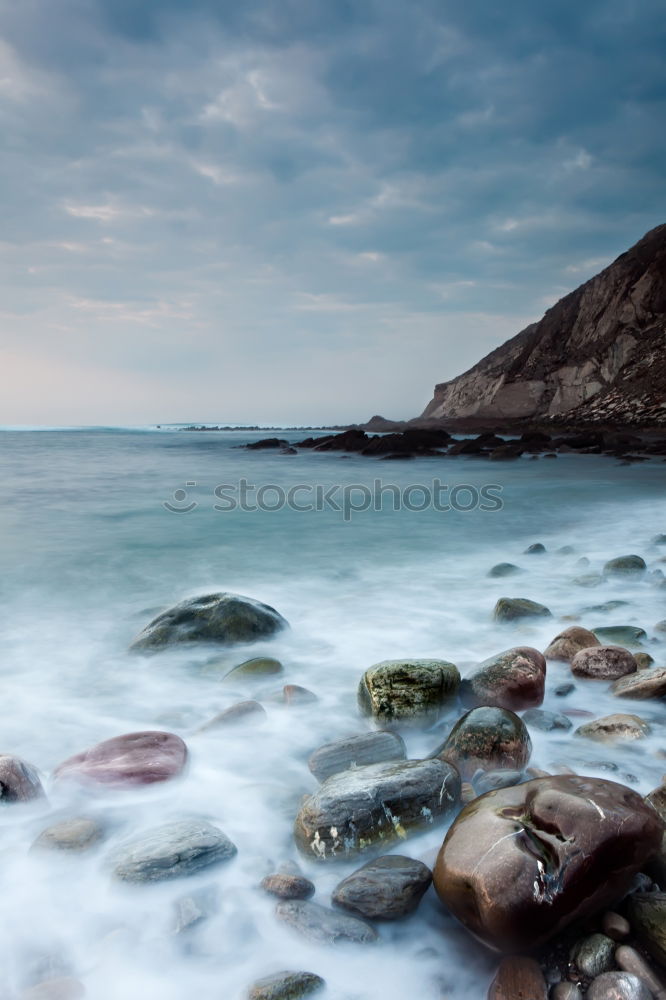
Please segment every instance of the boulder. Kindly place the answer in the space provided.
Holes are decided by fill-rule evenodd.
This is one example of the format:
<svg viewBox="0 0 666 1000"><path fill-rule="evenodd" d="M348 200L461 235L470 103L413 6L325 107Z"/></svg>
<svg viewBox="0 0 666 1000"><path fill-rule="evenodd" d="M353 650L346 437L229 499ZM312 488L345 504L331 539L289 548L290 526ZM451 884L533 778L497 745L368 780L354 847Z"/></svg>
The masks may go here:
<svg viewBox="0 0 666 1000"><path fill-rule="evenodd" d="M77 853L83 852L95 846L103 837L103 829L96 821L88 817L73 817L53 824L42 831L32 845L32 849L46 849Z"/></svg>
<svg viewBox="0 0 666 1000"><path fill-rule="evenodd" d="M522 720L528 727L535 728L544 732L550 732L556 730L561 730L566 731L572 728L573 724L567 716L560 713L554 713L538 709L530 709L523 714Z"/></svg>
<svg viewBox="0 0 666 1000"><path fill-rule="evenodd" d="M474 934L492 948L507 950L537 947L572 922L597 912L624 895L634 875L659 847L665 826L655 811L633 790L612 781L560 774L488 793L466 806L453 823L440 850L434 873L434 887L447 908Z"/></svg>
<svg viewBox="0 0 666 1000"><path fill-rule="evenodd" d="M456 694L460 683L460 676L455 664L439 660L416 659L383 661L367 669L361 680L358 691L359 708L364 715L371 716L383 725L398 724L429 724L437 721L446 705Z"/></svg>
<svg viewBox="0 0 666 1000"><path fill-rule="evenodd" d="M327 861L354 856L366 850L404 838L413 830L433 824L454 808L460 801L460 778L454 767L439 759L381 763L355 768L329 777L314 794L305 800L295 821L294 833L297 845L303 853L316 860Z"/></svg>
<svg viewBox="0 0 666 1000"><path fill-rule="evenodd" d="M612 559L606 562L603 568L604 575L609 576L623 576L640 575L644 573L647 568L645 561L642 557L633 554Z"/></svg>
<svg viewBox="0 0 666 1000"><path fill-rule="evenodd" d="M325 981L317 975L307 972L283 971L256 981L250 988L248 995L248 1000L294 1000L314 994L325 986Z"/></svg>
<svg viewBox="0 0 666 1000"><path fill-rule="evenodd" d="M231 593L216 593L186 600L174 606L156 617L140 634L131 645L132 650L154 650L182 643L214 643L229 645L253 642L271 637L288 626L286 620L273 608L250 598Z"/></svg>
<svg viewBox="0 0 666 1000"><path fill-rule="evenodd" d="M59 765L54 772L54 778L72 780L85 784L122 787L149 784L175 778L183 772L187 761L187 747L181 738L174 734L158 731L145 731L121 735L102 742L68 759Z"/></svg>
<svg viewBox="0 0 666 1000"><path fill-rule="evenodd" d="M636 673L620 678L611 685L611 689L614 695L630 699L641 700L666 697L666 668L640 670Z"/></svg>
<svg viewBox="0 0 666 1000"><path fill-rule="evenodd" d="M289 900L278 903L276 910L277 917L283 922L294 928L297 932L310 941L327 944L340 942L371 943L377 940L377 933L371 925L360 919L343 914L308 901L298 900Z"/></svg>
<svg viewBox="0 0 666 1000"><path fill-rule="evenodd" d="M599 679L612 680L636 672L637 665L632 653L620 646L612 646L596 645L591 647L582 649L576 653L571 662L572 673L577 676Z"/></svg>
<svg viewBox="0 0 666 1000"><path fill-rule="evenodd" d="M499 599L494 609L493 616L497 622L511 622L528 618L535 618L552 617L550 610L543 605L526 598L504 598Z"/></svg>
<svg viewBox="0 0 666 1000"><path fill-rule="evenodd" d="M370 861L338 884L332 894L332 902L365 918L390 920L403 917L415 911L432 880L432 874L429 868L419 861L400 855L387 855Z"/></svg>
<svg viewBox="0 0 666 1000"><path fill-rule="evenodd" d="M636 715L617 713L600 718L584 724L576 729L574 735L583 737L600 742L614 742L620 740L634 740L644 738L651 730L649 724Z"/></svg>
<svg viewBox="0 0 666 1000"><path fill-rule="evenodd" d="M125 882L140 884L161 881L195 874L202 870L230 859L237 853L237 848L221 830L203 819L189 819L164 824L148 831L117 849L109 858L115 878Z"/></svg>
<svg viewBox="0 0 666 1000"><path fill-rule="evenodd" d="M654 1000L651 992L639 977L629 973L616 971L603 973L594 980L587 991L586 1000Z"/></svg>
<svg viewBox="0 0 666 1000"><path fill-rule="evenodd" d="M503 958L487 995L488 1000L547 1000L548 995L546 983L543 974L537 961L531 958L519 956Z"/></svg>
<svg viewBox="0 0 666 1000"><path fill-rule="evenodd" d="M511 711L495 707L479 707L468 712L459 719L442 745L432 755L453 765L464 780L470 780L479 769L485 771L500 770L521 771L528 763L532 747L528 731L521 719Z"/></svg>
<svg viewBox="0 0 666 1000"><path fill-rule="evenodd" d="M546 662L542 654L532 647L515 647L491 657L482 662L472 673L463 679L460 689L460 696L464 705L471 707L487 705L518 711L540 705L543 701L545 688Z"/></svg>
<svg viewBox="0 0 666 1000"><path fill-rule="evenodd" d="M308 761L308 766L312 774L321 782L332 775L355 767L390 761L406 759L406 747L401 737L394 733L381 731L369 733L342 739L322 746L313 752Z"/></svg>
<svg viewBox="0 0 666 1000"><path fill-rule="evenodd" d="M593 632L579 626L571 626L558 634L551 642L544 652L545 659L566 662L570 662L580 650L600 645L599 641Z"/></svg>
<svg viewBox="0 0 666 1000"><path fill-rule="evenodd" d="M9 754L0 754L0 804L29 802L36 799L43 798L45 794L36 768L24 761L20 758Z"/></svg>

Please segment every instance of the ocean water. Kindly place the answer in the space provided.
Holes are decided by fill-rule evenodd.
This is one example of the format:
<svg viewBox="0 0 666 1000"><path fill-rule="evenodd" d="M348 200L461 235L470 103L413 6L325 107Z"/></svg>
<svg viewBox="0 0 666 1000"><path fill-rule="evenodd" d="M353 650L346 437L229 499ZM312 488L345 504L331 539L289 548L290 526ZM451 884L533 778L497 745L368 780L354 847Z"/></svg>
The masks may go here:
<svg viewBox="0 0 666 1000"><path fill-rule="evenodd" d="M450 659L464 669L514 644L544 647L572 616L586 627L635 623L648 631L645 649L666 666L666 647L653 626L666 617L666 591L652 573L665 568L666 549L650 542L666 529L665 464L658 460L624 467L605 457L575 455L502 463L462 457L388 461L331 453L286 455L238 447L263 433L76 429L0 432L3 483L0 544L2 750L20 755L42 771L48 801L0 809L0 979L9 998L48 974L68 973L83 980L88 996L102 1000L217 1000L241 998L252 980L283 968L306 969L326 978L329 998L453 1000L484 995L496 961L443 911L431 889L414 918L380 926L375 946L317 946L304 941L274 918L275 901L257 889L260 879L282 861L297 858L290 832L302 796L317 787L306 759L322 743L369 729L356 710L356 689L363 670L381 659L412 656ZM565 699L552 692L570 673L563 665L549 665L545 709L574 712L573 723L615 711L637 712L654 727L648 739L610 747L559 733L533 733L533 765L549 770L565 763L584 773L624 780L643 793L657 785L665 769L662 702L623 702L609 694L605 682L580 681ZM249 595L277 608L292 628L271 641L222 653L222 669L210 668L211 650L195 646L145 657L127 652L130 641L157 611L187 596L221 590ZM102 740L128 731L167 728L186 739L192 760L183 779L146 789L92 796L53 785L48 777L59 761ZM162 820L200 814L217 823L240 848L235 861L194 878L132 889L112 884L106 858L120 842ZM28 850L41 828L73 813L98 816L109 827L103 845L81 856L39 855ZM273 508L296 485L299 506L327 491L336 504L363 505L379 480L386 493L383 510L232 509L244 479L250 505L263 485L263 506ZM200 724L237 700L262 699L269 715L265 725L194 735ZM608 558L634 552L646 557L651 572L640 581L606 581L593 588L577 586L573 578L599 569ZM174 934L173 903L196 888L216 888L217 912L190 933ZM499 596L525 596L548 605L554 618L507 628L492 622L492 608ZM282 660L284 676L222 684L225 668L264 652ZM298 859L317 887L316 901L326 905L335 884L358 864L326 866ZM441 825L392 848L432 864L447 827ZM405 733L410 757L425 755L442 741L455 718L453 713L429 732ZM320 698L314 703L290 709L271 699L284 683L303 684ZM417 509L436 478L455 493L457 510ZM518 578L491 579L487 570L499 561L515 562L525 570ZM524 555L525 547L539 540L548 547L545 556ZM613 612L585 610L611 600L628 602ZM409 505L393 510L395 490Z"/></svg>

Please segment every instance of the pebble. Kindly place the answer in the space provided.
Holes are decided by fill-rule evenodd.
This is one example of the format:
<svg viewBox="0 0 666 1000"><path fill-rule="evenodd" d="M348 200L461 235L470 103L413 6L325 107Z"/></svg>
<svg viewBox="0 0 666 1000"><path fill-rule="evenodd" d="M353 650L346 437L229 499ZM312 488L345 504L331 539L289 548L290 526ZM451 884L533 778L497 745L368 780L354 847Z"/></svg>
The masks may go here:
<svg viewBox="0 0 666 1000"><path fill-rule="evenodd" d="M191 875L207 867L231 859L237 852L236 847L221 830L204 820L185 820L165 824L147 831L136 839L121 846L111 856L114 876L119 880L132 883L144 883L161 881L185 875Z"/></svg>
<svg viewBox="0 0 666 1000"><path fill-rule="evenodd" d="M579 941L571 951L570 956L580 972L588 978L593 978L604 972L612 970L614 966L614 943L611 938L603 934L595 933Z"/></svg>
<svg viewBox="0 0 666 1000"><path fill-rule="evenodd" d="M608 911L603 915L602 922L602 927L603 933L617 942L621 941L629 936L631 929L629 922L621 915L613 911Z"/></svg>
<svg viewBox="0 0 666 1000"><path fill-rule="evenodd" d="M261 882L261 888L268 893L282 899L309 899L315 894L315 885L308 879L301 875L288 873L274 873L265 877Z"/></svg>
<svg viewBox="0 0 666 1000"><path fill-rule="evenodd" d="M103 836L102 828L93 819L85 817L76 817L53 824L42 831L34 842L31 849L50 849L71 852L83 852L94 846Z"/></svg>
<svg viewBox="0 0 666 1000"><path fill-rule="evenodd" d="M432 874L429 868L420 861L400 855L386 855L369 862L354 872L337 885L332 894L333 903L369 919L393 920L411 914L417 907L432 881Z"/></svg>

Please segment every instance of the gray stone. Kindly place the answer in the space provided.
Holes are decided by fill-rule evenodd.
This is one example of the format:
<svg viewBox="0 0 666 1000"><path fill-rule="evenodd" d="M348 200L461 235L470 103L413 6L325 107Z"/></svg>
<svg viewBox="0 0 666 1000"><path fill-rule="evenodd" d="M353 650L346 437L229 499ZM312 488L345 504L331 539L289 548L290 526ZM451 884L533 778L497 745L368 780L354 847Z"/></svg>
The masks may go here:
<svg viewBox="0 0 666 1000"><path fill-rule="evenodd" d="M513 598L503 597L498 600L493 613L494 620L501 622L511 622L528 618L535 618L552 617L550 610L543 605L526 598Z"/></svg>
<svg viewBox="0 0 666 1000"><path fill-rule="evenodd" d="M582 974L590 978L594 978L604 972L612 970L614 966L614 956L615 944L611 938L603 934L595 933L577 942L571 951L571 959Z"/></svg>
<svg viewBox="0 0 666 1000"><path fill-rule="evenodd" d="M637 555L628 555L615 558L605 563L603 570L605 575L610 576L619 575L626 576L643 574L647 567L643 558Z"/></svg>
<svg viewBox="0 0 666 1000"><path fill-rule="evenodd" d="M334 903L354 913L370 919L381 919L390 920L400 918L414 912L432 881L432 874L429 868L419 861L400 855L387 855L369 862L339 883L333 892L332 897Z"/></svg>
<svg viewBox="0 0 666 1000"><path fill-rule="evenodd" d="M614 680L637 671L636 662L632 654L626 649L620 646L598 645L592 647L583 649L576 653L571 662L571 670L574 675L598 679Z"/></svg>
<svg viewBox="0 0 666 1000"><path fill-rule="evenodd" d="M377 933L373 927L359 918L345 915L311 902L300 900L281 901L276 908L276 914L280 920L292 927L305 938L313 942L330 944L339 942L370 943L377 940Z"/></svg>
<svg viewBox="0 0 666 1000"><path fill-rule="evenodd" d="M47 849L78 853L88 850L101 840L103 833L102 827L94 820L88 817L74 817L51 825L42 831L32 845L32 849Z"/></svg>
<svg viewBox="0 0 666 1000"><path fill-rule="evenodd" d="M317 975L307 972L301 972L283 971L256 981L249 990L248 1000L298 1000L302 997L309 996L325 987L325 981Z"/></svg>
<svg viewBox="0 0 666 1000"><path fill-rule="evenodd" d="M236 666L223 678L225 682L238 680L242 678L262 678L268 676L273 676L284 672L283 666L279 660L269 657L254 657L241 663Z"/></svg>
<svg viewBox="0 0 666 1000"><path fill-rule="evenodd" d="M148 883L190 875L231 858L237 853L237 848L221 830L203 819L189 819L164 824L119 847L110 858L114 876L120 880L133 883Z"/></svg>
<svg viewBox="0 0 666 1000"><path fill-rule="evenodd" d="M655 662L653 657L648 652L636 652L633 654L637 665L637 670L641 671L646 670L653 666Z"/></svg>
<svg viewBox="0 0 666 1000"><path fill-rule="evenodd" d="M559 697L563 697L568 695L575 690L575 685L569 682L557 686L554 690L554 694Z"/></svg>
<svg viewBox="0 0 666 1000"><path fill-rule="evenodd" d="M661 698L666 697L666 668L641 670L637 673L623 677L613 683L611 689L615 696L638 700Z"/></svg>
<svg viewBox="0 0 666 1000"><path fill-rule="evenodd" d="M640 646L643 640L647 638L647 634L644 629L636 626L624 625L619 625L615 626L605 626L594 628L593 632L602 643L608 643L626 646L630 648L635 648Z"/></svg>
<svg viewBox="0 0 666 1000"><path fill-rule="evenodd" d="M615 951L615 960L620 969L637 976L654 994L659 995L664 988L664 984L644 958L633 948L627 945L622 945Z"/></svg>
<svg viewBox="0 0 666 1000"><path fill-rule="evenodd" d="M541 543L533 543L525 550L525 554L546 554L546 547Z"/></svg>
<svg viewBox="0 0 666 1000"><path fill-rule="evenodd" d="M174 910L173 929L175 934L181 934L194 929L218 911L219 895L217 886L206 886L191 893L180 897L174 902Z"/></svg>
<svg viewBox="0 0 666 1000"><path fill-rule="evenodd" d="M339 740L322 746L312 753L308 761L308 767L317 780L322 781L334 774L353 768L387 761L406 759L406 750L404 742L400 736L390 732L374 732Z"/></svg>
<svg viewBox="0 0 666 1000"><path fill-rule="evenodd" d="M569 982L560 982L553 987L550 993L550 1000L582 1000L582 993L576 984Z"/></svg>
<svg viewBox="0 0 666 1000"><path fill-rule="evenodd" d="M647 988L637 976L624 972L606 972L596 978L592 983L586 994L586 1000L653 1000L651 991Z"/></svg>
<svg viewBox="0 0 666 1000"><path fill-rule="evenodd" d="M516 575L524 572L521 568L513 564L504 562L505 563L499 563L492 567L488 574L489 577L494 578L501 578Z"/></svg>
<svg viewBox="0 0 666 1000"><path fill-rule="evenodd" d="M612 939L617 942L624 940L630 935L631 929L630 925L625 917L613 911L608 911L603 915L602 922L602 932Z"/></svg>
<svg viewBox="0 0 666 1000"><path fill-rule="evenodd" d="M573 724L567 716L560 713L554 713L539 709L530 709L523 714L522 719L524 723L530 727L546 732L557 730L568 730L572 728Z"/></svg>
<svg viewBox="0 0 666 1000"><path fill-rule="evenodd" d="M230 593L216 593L186 600L159 615L147 626L133 642L131 648L135 650L154 650L181 643L212 642L227 645L252 642L271 637L289 625L275 609L250 598Z"/></svg>
<svg viewBox="0 0 666 1000"><path fill-rule="evenodd" d="M642 739L651 731L649 725L638 716L629 714L617 713L597 719L582 725L575 730L575 735L601 742L613 742L619 740L631 740Z"/></svg>
<svg viewBox="0 0 666 1000"><path fill-rule="evenodd" d="M0 804L19 803L31 801L44 797L44 792L37 769L20 758L9 754L0 754Z"/></svg>

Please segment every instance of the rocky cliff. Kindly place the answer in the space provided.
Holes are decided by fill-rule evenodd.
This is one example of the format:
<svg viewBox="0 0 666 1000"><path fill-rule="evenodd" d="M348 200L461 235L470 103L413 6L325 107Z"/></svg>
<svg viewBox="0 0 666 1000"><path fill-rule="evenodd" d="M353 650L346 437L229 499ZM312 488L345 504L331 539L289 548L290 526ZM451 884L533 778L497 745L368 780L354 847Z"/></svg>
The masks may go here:
<svg viewBox="0 0 666 1000"><path fill-rule="evenodd" d="M638 243L599 274L552 306L538 323L534 323L480 361L466 373L436 386L434 396L420 419L474 418L494 420L543 419L661 425L666 423L666 223L648 232Z"/></svg>

